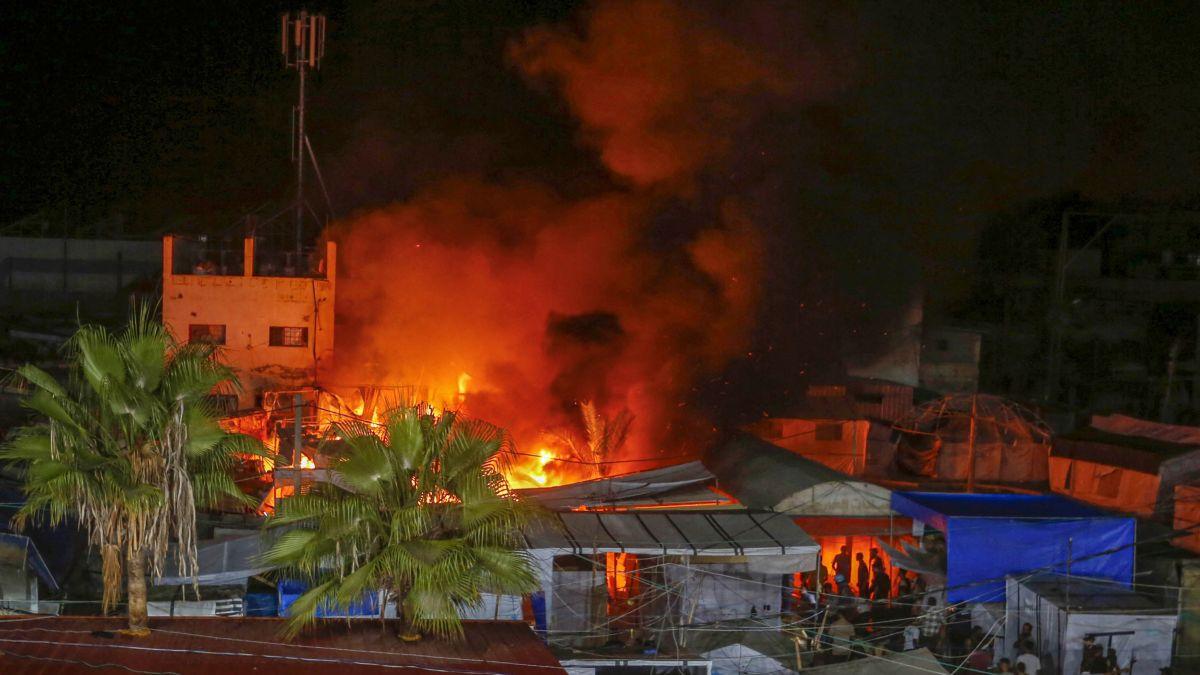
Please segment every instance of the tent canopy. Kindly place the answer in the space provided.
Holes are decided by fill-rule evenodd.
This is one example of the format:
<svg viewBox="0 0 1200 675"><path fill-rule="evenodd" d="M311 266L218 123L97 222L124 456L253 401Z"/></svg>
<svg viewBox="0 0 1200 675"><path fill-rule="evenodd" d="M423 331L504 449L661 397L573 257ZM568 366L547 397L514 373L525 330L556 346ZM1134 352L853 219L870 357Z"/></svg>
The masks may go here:
<svg viewBox="0 0 1200 675"><path fill-rule="evenodd" d="M1032 624L1035 641L1042 653L1052 656L1064 673L1080 672L1084 639L1090 637L1104 649L1112 648L1117 652L1118 666L1132 669L1133 675L1156 675L1172 663L1172 647L1178 620L1178 609L1173 601L1169 606L1111 582L1062 575L1044 574L1024 579L1008 578L1007 583L1005 636L1016 635L1022 622ZM1004 640L1000 647L1011 657L1012 641Z"/></svg>
<svg viewBox="0 0 1200 675"><path fill-rule="evenodd" d="M1133 518L1115 517L1097 509L1054 495L958 494L895 492L891 498L894 510L940 530L945 534L947 543L946 570L949 601L998 601L1004 597L1004 576L1031 572L1066 572L1068 565L1074 574L1128 583L1132 580L1136 523Z"/></svg>
<svg viewBox="0 0 1200 675"><path fill-rule="evenodd" d="M885 488L853 478L813 460L745 433L741 433L712 448L704 457L704 464L717 478L719 488L733 495L746 508L783 511L793 515L885 516L890 513L890 492Z"/></svg>

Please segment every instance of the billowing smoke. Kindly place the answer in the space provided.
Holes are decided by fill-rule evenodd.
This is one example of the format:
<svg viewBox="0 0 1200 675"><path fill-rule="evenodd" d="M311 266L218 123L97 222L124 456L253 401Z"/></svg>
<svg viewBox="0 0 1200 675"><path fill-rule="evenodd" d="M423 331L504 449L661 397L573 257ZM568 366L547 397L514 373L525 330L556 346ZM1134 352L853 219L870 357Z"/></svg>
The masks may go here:
<svg viewBox="0 0 1200 675"><path fill-rule="evenodd" d="M728 135L744 112L739 102L759 89L784 93L791 86L786 77L772 70L769 63L709 25L707 17L668 0L614 1L597 6L589 13L581 31L561 26L533 28L509 50L514 61L532 78L549 80L559 87L570 108L581 122L584 142L596 148L604 164L614 173L642 187L664 182L675 183L698 172L727 149Z"/></svg>
<svg viewBox="0 0 1200 675"><path fill-rule="evenodd" d="M594 401L607 416L626 410L635 416L625 456L652 457L695 451L713 424L693 406L697 384L719 377L731 359L744 356L756 323L765 259L761 231L735 181L714 182L710 177L730 173L740 135L777 100L800 100L829 85L811 77L807 84L796 76L819 71L815 55L767 54L752 37L778 24L749 14L726 22L687 3L658 0L621 1L596 4L573 25L535 27L508 43L509 62L532 84L560 97L577 121L581 145L593 149L613 180L580 196L535 181L461 176L437 181L402 203L363 213L334 227L346 276L339 288L338 381L413 383L448 391L462 371L471 374L470 413L508 427L527 449L546 429L579 424L579 402Z"/></svg>
<svg viewBox="0 0 1200 675"><path fill-rule="evenodd" d="M687 392L695 377L718 371L728 358L741 350L753 318L758 258L756 233L748 223L733 217L707 224L693 240L673 251L652 250L643 238L652 210L640 195L616 192L570 201L536 185L498 185L467 179L437 185L406 203L365 214L341 226L337 234L351 275L339 285L339 321L353 328L338 335L339 381L415 383L450 393L460 372L471 374L470 412L511 428L519 441L532 444L542 430L578 422L577 401L593 400L609 415L626 408L635 415L630 448L642 453L659 448L669 455L679 452L681 426L696 423L687 416Z"/></svg>

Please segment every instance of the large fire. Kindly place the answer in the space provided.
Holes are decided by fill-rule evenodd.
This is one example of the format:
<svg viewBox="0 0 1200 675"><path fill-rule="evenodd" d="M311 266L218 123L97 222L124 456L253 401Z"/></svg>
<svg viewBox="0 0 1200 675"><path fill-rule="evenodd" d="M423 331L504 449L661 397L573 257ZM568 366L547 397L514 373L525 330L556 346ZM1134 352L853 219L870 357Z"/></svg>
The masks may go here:
<svg viewBox="0 0 1200 675"><path fill-rule="evenodd" d="M336 356L317 371L323 387L341 397L327 406L372 423L391 405L429 404L432 411L457 410L507 429L512 437L511 483L515 487L540 487L645 469L701 451L714 426L697 404L699 388L718 381L729 360L744 356L755 322L765 249L754 218L771 216L757 193L733 187L736 167L724 164L737 149L737 135L762 98L801 96L794 65L813 62L812 55L765 54L763 41L749 38L755 21L730 31L698 14L691 4L669 0L629 0L599 3L575 25L533 27L511 41L505 54L514 69L536 86L557 92L579 124L582 172L440 172L390 207L364 210L329 227L324 236L339 242Z"/></svg>

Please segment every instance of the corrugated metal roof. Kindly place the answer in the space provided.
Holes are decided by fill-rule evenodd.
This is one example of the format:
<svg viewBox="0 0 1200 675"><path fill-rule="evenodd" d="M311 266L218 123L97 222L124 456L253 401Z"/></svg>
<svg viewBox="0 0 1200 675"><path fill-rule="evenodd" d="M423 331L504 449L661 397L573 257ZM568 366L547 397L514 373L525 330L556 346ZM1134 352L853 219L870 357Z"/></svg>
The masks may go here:
<svg viewBox="0 0 1200 675"><path fill-rule="evenodd" d="M384 630L376 620L326 620L288 644L279 637L284 620L271 618L174 617L150 618L151 635L138 639L116 633L127 624L123 618L79 617L0 619L0 672L9 673L167 673L204 675L247 673L266 675L297 675L306 673L430 675L434 673L465 675L566 675L558 661L525 623L497 621L464 621L465 640L455 643L427 639L408 644L395 637L395 621Z"/></svg>

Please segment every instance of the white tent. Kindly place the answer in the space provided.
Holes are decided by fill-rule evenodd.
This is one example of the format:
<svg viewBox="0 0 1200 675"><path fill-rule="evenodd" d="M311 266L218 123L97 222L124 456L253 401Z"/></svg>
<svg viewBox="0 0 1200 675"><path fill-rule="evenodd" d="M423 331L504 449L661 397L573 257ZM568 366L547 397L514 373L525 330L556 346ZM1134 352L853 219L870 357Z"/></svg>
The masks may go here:
<svg viewBox="0 0 1200 675"><path fill-rule="evenodd" d="M704 459L705 465L717 478L717 486L732 495L747 508L771 510L794 516L829 516L886 517L891 514L891 491L875 484L853 478L813 460L747 434L740 434L709 450Z"/></svg>
<svg viewBox="0 0 1200 675"><path fill-rule="evenodd" d="M1006 584L1006 636L1017 636L1023 623L1031 623L1036 646L1044 668L1057 664L1063 673L1080 673L1084 637L1091 637L1107 651L1110 647L1116 649L1120 666L1127 669L1133 663L1132 675L1159 675L1160 669L1171 665L1173 639L1178 617L1176 608L1168 608L1115 582L1046 574L1024 579L1009 577ZM1016 657L1010 640L1001 645L1010 658Z"/></svg>

